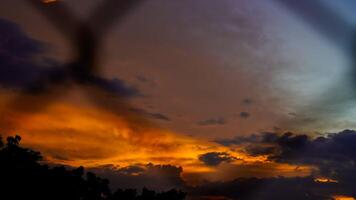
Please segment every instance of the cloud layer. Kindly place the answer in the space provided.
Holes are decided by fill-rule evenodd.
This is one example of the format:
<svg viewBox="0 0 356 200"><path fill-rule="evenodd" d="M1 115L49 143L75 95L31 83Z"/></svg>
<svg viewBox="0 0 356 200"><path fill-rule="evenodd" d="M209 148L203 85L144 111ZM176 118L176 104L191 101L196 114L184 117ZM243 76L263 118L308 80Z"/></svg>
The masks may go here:
<svg viewBox="0 0 356 200"><path fill-rule="evenodd" d="M356 193L353 187L356 183L356 169L355 165L356 161L354 145L356 141L356 131L350 130L345 130L340 132L328 134L325 136L313 137L306 135L299 135L288 132L283 134L271 133L267 133L257 134L246 137L240 137L230 140L219 141L223 144L229 146L243 146L245 152L253 156L266 156L267 160L278 163L283 163L300 166L304 165L311 166L313 169L311 176L302 178L288 178L246 179L239 179L221 184L217 183L205 186L197 190L201 192L210 191L205 195L212 195L221 191L220 196L224 194L231 198L246 199L320 199L327 200L339 195L344 196L356 197ZM237 192L229 189L237 187L243 188Z"/></svg>

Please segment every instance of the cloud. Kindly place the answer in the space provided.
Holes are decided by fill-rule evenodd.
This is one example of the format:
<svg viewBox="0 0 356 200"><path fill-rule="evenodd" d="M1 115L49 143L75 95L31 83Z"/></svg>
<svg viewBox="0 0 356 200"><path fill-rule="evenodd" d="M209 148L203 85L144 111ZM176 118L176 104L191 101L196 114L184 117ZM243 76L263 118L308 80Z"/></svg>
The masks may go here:
<svg viewBox="0 0 356 200"><path fill-rule="evenodd" d="M259 135L255 135L229 140L221 141L221 143L228 146L235 145L243 146L245 152L253 156L261 155L265 155L270 161L278 163L285 163L293 165L303 165L314 167L313 176L317 176L326 177L335 180L346 189L352 188L352 186L356 184L356 150L354 146L356 143L356 131L352 130L345 130L340 132L328 134L324 136L314 137L301 134L295 134L288 132L283 134L271 133L263 133Z"/></svg>
<svg viewBox="0 0 356 200"><path fill-rule="evenodd" d="M117 169L107 166L89 169L91 171L93 171L99 175L110 179L111 186L113 189L118 188L135 188L140 189L146 187L151 189L162 190L166 190L174 188L184 188L185 184L181 177L181 173L183 172L182 168L171 165L161 165L147 164L145 165L139 164Z"/></svg>
<svg viewBox="0 0 356 200"><path fill-rule="evenodd" d="M32 38L17 24L5 19L0 19L0 73L1 103L0 107L2 115L9 116L2 120L0 126L4 131L16 129L29 115L39 113L62 100L67 101L72 101L72 96L80 96L82 102L89 100L91 104L91 107L95 106L108 112L115 113L125 118L133 123L142 122L144 117L137 113L132 113L130 104L128 98L138 97L142 95L138 89L115 77L110 79L102 77L98 74L90 74L84 78L74 72L75 64L81 65L77 62L67 63L62 63L49 57L47 53L54 47L40 41ZM152 114L152 117L164 119L164 115Z"/></svg>
<svg viewBox="0 0 356 200"><path fill-rule="evenodd" d="M270 155L269 159L278 162L282 162L300 164L306 164L315 166L319 168L318 174L338 180L340 183L349 184L356 184L356 169L355 165L356 161L356 149L353 147L356 142L356 132L352 130L345 130L338 133L329 134L325 137L311 138L305 135L301 135L285 134L279 137L275 142L278 149L277 153Z"/></svg>
<svg viewBox="0 0 356 200"><path fill-rule="evenodd" d="M222 163L223 162L231 162L238 159L225 152L208 152L210 153L206 153L199 156L199 160L206 164L206 165L211 166L216 166Z"/></svg>
<svg viewBox="0 0 356 200"><path fill-rule="evenodd" d="M353 196L356 194L351 190L346 190L341 186L335 183L321 183L315 182L313 177L306 177L302 178L298 177L294 178L287 178L279 177L277 178L267 178L263 179L255 178L242 178L226 182L215 182L192 188L190 188L189 194L195 197L207 196L211 199L215 199L212 197L220 197L220 199L258 200L286 199L295 200L299 200L303 199L308 200L331 200L337 194L341 193L346 196Z"/></svg>
<svg viewBox="0 0 356 200"><path fill-rule="evenodd" d="M274 154L272 153L276 152L277 148L273 146L270 146L266 145L268 146L258 145L249 145L246 147L246 151L252 156L269 155Z"/></svg>
<svg viewBox="0 0 356 200"><path fill-rule="evenodd" d="M150 112L144 109L134 108L131 109L131 110L136 113L152 119L160 120L165 121L171 121L171 119L167 116L161 113L154 112Z"/></svg>
<svg viewBox="0 0 356 200"><path fill-rule="evenodd" d="M63 104L57 103L53 104L44 112L36 113L24 119L16 116L12 117L16 126L10 130L0 127L7 136L16 133L20 134L23 137L24 145L42 151L48 162L72 166L78 166L93 167L111 164L122 167L132 166L138 163L168 164L184 167L185 172L202 173L209 170L210 167L203 164L197 157L208 152L228 152L237 157L233 152L229 152L228 148L205 140L187 136L177 133L137 120L127 121L127 116L122 116L92 107L88 107L85 103L79 104ZM134 170L131 168L126 171Z"/></svg>
<svg viewBox="0 0 356 200"><path fill-rule="evenodd" d="M213 118L201 121L197 123L198 125L203 126L210 126L219 125L223 125L227 123L225 119L221 117L216 117L218 118Z"/></svg>
<svg viewBox="0 0 356 200"><path fill-rule="evenodd" d="M155 81L150 79L145 76L141 75L137 75L136 78L140 83L148 85L151 87L155 87L157 85Z"/></svg>
<svg viewBox="0 0 356 200"><path fill-rule="evenodd" d="M250 113L246 112L241 112L240 115L240 117L246 119L250 117Z"/></svg>
<svg viewBox="0 0 356 200"><path fill-rule="evenodd" d="M248 178L238 178L230 181L206 182L199 185L193 186L188 185L181 177L183 171L181 167L169 165L137 164L122 168L116 168L112 166L105 166L88 169L103 177L110 178L111 188L135 188L140 189L143 187L159 190L165 190L173 188L182 189L187 192L190 198L195 199L230 199L253 200L278 199L285 199L298 200L302 199L311 200L331 200L335 196L339 195L348 196L355 196L356 194L352 187L347 187L334 182L317 182L313 176L299 177Z"/></svg>
<svg viewBox="0 0 356 200"><path fill-rule="evenodd" d="M4 87L22 87L31 81L36 79L45 72L44 66L45 68L45 63L36 62L35 59L37 55L44 53L46 49L46 45L41 42L31 38L26 35L17 24L16 24L4 19L0 19L0 34L1 38L0 43L0 84Z"/></svg>
<svg viewBox="0 0 356 200"><path fill-rule="evenodd" d="M285 163L290 165L303 166L301 165L315 167L311 175L304 177L296 177L254 178L239 178L232 181L220 182L211 182L191 189L190 194L198 196L218 197L219 196L228 199L254 200L271 199L286 199L297 200L301 199L320 200L326 200L335 199L336 196L343 196L352 198L356 198L356 192L353 187L356 183L356 152L354 145L356 142L356 131L350 130L344 130L344 131L314 138L306 135L299 135L288 132L283 134L271 133L264 133L241 137L220 141L220 143L229 146L237 146L241 147L248 153L253 156L264 155L273 163ZM326 177L325 180L337 180L332 182L328 181L324 182L316 181L317 177ZM225 172L232 174L229 170Z"/></svg>
<svg viewBox="0 0 356 200"><path fill-rule="evenodd" d="M135 97L140 96L142 95L138 89L134 87L130 86L122 80L118 79L119 78L107 79L97 76L93 76L88 80L90 84L95 85L107 92L111 94L112 94L124 97Z"/></svg>
<svg viewBox="0 0 356 200"><path fill-rule="evenodd" d="M244 100L243 98L242 103L246 105L250 105L253 104L253 100L248 98L245 99Z"/></svg>
<svg viewBox="0 0 356 200"><path fill-rule="evenodd" d="M240 145L246 143L254 143L261 142L262 135L267 134L269 133L263 133L261 134L252 134L248 136L237 136L233 138L229 139L222 139L216 140L216 142L226 146L235 145Z"/></svg>
<svg viewBox="0 0 356 200"><path fill-rule="evenodd" d="M16 24L8 20L2 19L0 17L0 66L0 85L3 87L13 89L26 89L27 92L36 93L47 91L55 84L68 79L73 78L72 72L64 67L68 66L48 57L46 54L50 49L49 45L30 37ZM136 88L128 86L125 82L117 78L111 79L106 79L97 75L93 75L78 84L93 85L109 93L123 97L131 97L140 95L140 92Z"/></svg>

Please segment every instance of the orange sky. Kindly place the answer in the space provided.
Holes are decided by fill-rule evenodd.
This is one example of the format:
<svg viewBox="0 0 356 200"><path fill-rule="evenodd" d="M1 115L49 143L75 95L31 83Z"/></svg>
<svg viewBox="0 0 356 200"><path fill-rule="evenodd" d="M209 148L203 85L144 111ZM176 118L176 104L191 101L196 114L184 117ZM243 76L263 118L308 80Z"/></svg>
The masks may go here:
<svg viewBox="0 0 356 200"><path fill-rule="evenodd" d="M7 135L19 134L23 139L23 144L42 152L48 162L74 166L97 167L110 165L119 168L139 164L168 164L183 167L183 177L188 183L195 184L203 180L222 181L231 180L238 177L244 177L257 176L262 177L281 176L303 176L310 175L311 167L300 167L274 163L261 156L256 157L248 156L239 147L232 149L203 138L188 136L159 127L148 121L138 114L129 117L106 111L92 105L82 96L69 96L71 100L67 101L58 99L40 111L27 113L18 111L14 108L7 107L5 103L13 100L9 95L2 94L2 113L7 113L7 119L3 120L2 127ZM199 160L198 156L210 152L225 152L238 159L230 163L224 163L217 166L208 166ZM36 101L36 98L47 99L42 96L29 98L24 96L23 101ZM31 103L25 106L31 107Z"/></svg>
<svg viewBox="0 0 356 200"><path fill-rule="evenodd" d="M338 196L334 196L334 200L355 200L355 198L347 196L337 195Z"/></svg>
<svg viewBox="0 0 356 200"><path fill-rule="evenodd" d="M177 1L173 1L162 7L162 1L151 1L143 5L122 24L113 28L113 33L107 36L100 60L101 75L107 78L119 78L138 88L146 98L134 98L130 104L124 99L113 100L104 94L89 88L83 88L88 92L83 94L78 88L65 85L45 97L17 97L13 91L0 89L0 113L3 117L0 126L5 135L22 135L24 145L43 152L47 161L75 166L83 165L89 167L113 165L119 168L136 164L169 164L183 167L183 177L194 184L204 179L217 181L234 179L238 177L305 176L310 174L313 168L309 166L294 166L267 161L265 157L254 157L247 155L239 147L229 148L211 140L250 134L267 130L278 129L290 122L295 128L302 129L304 124L295 123L294 118L300 118L301 122L315 121L313 113L307 116L304 108L315 101L314 93L336 81L326 76L327 80L322 79L314 84L321 71L335 75L336 80L341 73L334 73L335 66L344 66L338 54L327 44L320 45L319 37L286 13L276 12L276 8L267 3L246 1L227 1L223 3L212 1L204 6L194 1L186 1L184 5ZM4 6L0 8L4 16L19 24L29 36L50 44L52 49L45 53L64 63L71 59L71 46L45 18L24 4L13 5L15 1L4 1ZM208 152L225 152L238 159L229 163L223 163L217 166L208 166L201 162L198 157ZM131 103L134 108L142 108L169 116L171 121L150 121L140 114L130 111ZM66 1L76 15L83 16L91 12L86 7L91 1ZM220 125L202 126L198 122L222 117L226 122ZM12 7L25 11L19 15L8 8ZM316 52L330 60L314 58ZM291 40L296 34L304 40ZM320 120L323 126L335 126ZM44 0L46 4L56 0ZM322 131L325 127L318 127L317 131ZM247 113L247 117L243 117L240 113ZM136 79L141 76L141 82ZM314 88L308 85L319 86Z"/></svg>
<svg viewBox="0 0 356 200"><path fill-rule="evenodd" d="M349 162L341 163L338 157L346 152L333 146L347 146L340 142L327 142L315 150L317 155L321 149L320 161L314 154L314 141L334 141L337 135L349 135L342 129L356 129L355 110L354 77L350 77L353 59L306 20L276 1L228 0L187 0L171 1L161 0L143 1L131 10L103 4L104 0L33 0L42 11L21 0L2 0L0 8L0 34L4 39L0 39L0 135L3 139L8 136L21 135L21 145L41 152L44 157L43 162L51 165L82 166L111 181L132 182L121 178L127 176L137 182L143 182L132 177L146 178L145 169L150 176L150 167L167 167L176 179L180 175L185 182L184 186L200 186L233 182L240 178L264 178L303 177L318 187L342 187L356 158L352 155ZM330 199L341 200L356 200L344 195L338 191L330 193ZM331 156L324 156L324 149L337 152ZM350 43L349 32L344 36L338 38ZM336 9L329 3L333 11L345 13L346 9ZM117 19L110 14L122 14L122 18ZM266 136L279 138L270 142ZM168 176L164 172L156 172L160 176ZM164 181L157 185L167 185Z"/></svg>

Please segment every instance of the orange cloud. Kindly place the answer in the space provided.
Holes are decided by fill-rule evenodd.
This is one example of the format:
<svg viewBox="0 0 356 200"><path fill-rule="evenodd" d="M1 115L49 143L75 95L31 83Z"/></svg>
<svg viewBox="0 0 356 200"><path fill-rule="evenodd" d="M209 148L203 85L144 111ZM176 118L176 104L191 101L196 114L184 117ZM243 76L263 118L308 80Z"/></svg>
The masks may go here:
<svg viewBox="0 0 356 200"><path fill-rule="evenodd" d="M355 198L347 196L344 196L338 195L333 197L334 199L335 200L355 200Z"/></svg>
<svg viewBox="0 0 356 200"><path fill-rule="evenodd" d="M316 182L321 183L338 183L338 181L333 179L323 177L320 177L313 180Z"/></svg>
<svg viewBox="0 0 356 200"><path fill-rule="evenodd" d="M42 0L42 2L46 4L51 3L57 2L57 0Z"/></svg>
<svg viewBox="0 0 356 200"><path fill-rule="evenodd" d="M227 147L199 138L190 137L157 127L139 116L134 117L122 116L116 112L112 113L93 106L82 101L79 103L62 101L49 105L40 112L24 112L7 110L5 106L0 106L2 113L6 113L3 122L8 122L12 126L7 126L3 123L0 127L9 135L18 134L22 136L24 145L40 151L44 154L47 162L74 166L97 167L111 165L118 168L139 164L166 164L184 167L183 178L193 183L197 183L204 179L213 180L226 180L242 176L259 175L264 176L268 174L272 176L283 175L307 175L307 169L299 171L292 166L267 162L267 158L262 156L253 157L247 155L237 148L232 150ZM208 166L199 160L199 156L209 152L226 152L237 159L230 163L217 166Z"/></svg>

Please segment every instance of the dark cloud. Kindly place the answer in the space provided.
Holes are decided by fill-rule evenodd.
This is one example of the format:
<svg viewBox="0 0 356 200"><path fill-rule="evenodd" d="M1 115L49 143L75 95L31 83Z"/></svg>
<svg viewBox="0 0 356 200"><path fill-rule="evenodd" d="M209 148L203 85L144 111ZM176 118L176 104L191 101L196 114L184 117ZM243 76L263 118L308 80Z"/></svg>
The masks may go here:
<svg viewBox="0 0 356 200"><path fill-rule="evenodd" d="M225 119L221 117L216 117L218 118L213 118L201 121L197 123L198 125L203 126L208 126L219 125L223 125L227 123Z"/></svg>
<svg viewBox="0 0 356 200"><path fill-rule="evenodd" d="M253 103L252 99L246 98L247 99L243 99L242 102L243 104L247 105L251 105Z"/></svg>
<svg viewBox="0 0 356 200"><path fill-rule="evenodd" d="M313 173L314 176L321 176L337 180L339 185L346 189L351 187L356 184L356 150L355 146L356 142L356 131L350 130L345 130L338 133L327 134L326 136L314 138L306 135L299 135L288 132L283 134L271 133L265 133L258 135L254 135L247 137L241 137L230 140L220 141L221 144L228 145L243 145L246 152L252 155L267 155L269 160L280 163L286 163L296 165L305 165L312 166L316 168Z"/></svg>
<svg viewBox="0 0 356 200"><path fill-rule="evenodd" d="M344 188L336 183L321 183L315 182L313 177L295 178L286 178L280 177L278 178L268 178L264 179L252 178L242 178L226 182L217 182L209 183L199 186L190 188L189 193L193 198L198 198L202 196L210 197L210 199L228 199L251 200L273 200L277 199L302 200L332 200L335 194L341 194L349 196L355 196L355 191L350 188Z"/></svg>
<svg viewBox="0 0 356 200"><path fill-rule="evenodd" d="M196 186L189 186L181 179L182 168L169 165L157 165L149 164L147 165L134 165L117 169L110 165L97 168L87 169L94 172L100 176L110 178L111 189L122 188L133 188L140 189L144 187L159 190L165 190L173 188L181 189L188 192L189 199L210 199L264 200L286 199L295 200L333 200L335 195L341 195L345 196L356 197L356 192L353 185L333 182L316 182L314 176L300 177L294 177L288 178L284 177L262 178L238 178L232 181L220 182L205 182Z"/></svg>
<svg viewBox="0 0 356 200"><path fill-rule="evenodd" d="M130 166L123 168L119 169L118 172L124 174L130 175L134 175L141 174L145 172L145 168L142 166L136 165L132 165L134 166Z"/></svg>
<svg viewBox="0 0 356 200"><path fill-rule="evenodd" d="M199 156L199 160L203 162L205 164L209 166L216 166L223 162L231 162L237 159L237 158L234 157L225 152L208 152L210 153L203 154Z"/></svg>
<svg viewBox="0 0 356 200"><path fill-rule="evenodd" d="M250 117L250 113L246 112L241 112L240 115L240 117L245 119Z"/></svg>
<svg viewBox="0 0 356 200"><path fill-rule="evenodd" d="M141 75L137 75L136 78L138 81L144 84L149 85L149 86L154 87L156 86L156 82L155 81L150 79L145 76Z"/></svg>
<svg viewBox="0 0 356 200"><path fill-rule="evenodd" d="M275 142L278 148L278 152L269 156L269 159L279 162L283 162L297 164L312 165L318 167L320 175L330 177L337 180L341 183L346 184L356 184L356 150L354 146L356 143L356 132L352 130L346 130L338 133L330 134L326 137L311 138L305 135L301 135L285 134L279 137Z"/></svg>
<svg viewBox="0 0 356 200"><path fill-rule="evenodd" d="M272 132L265 132L257 134L253 134L246 136L238 136L231 139L225 139L217 140L215 141L226 146L234 145L251 144L255 144L253 145L260 144L275 144L277 140L281 139L283 136L286 137L294 135L293 133L285 133L284 135L280 135L276 133ZM304 138L304 135L300 135L303 136Z"/></svg>
<svg viewBox="0 0 356 200"><path fill-rule="evenodd" d="M267 138L274 135L274 133L270 133L266 132L267 133L256 134L252 134L248 136L238 136L231 139L224 139L216 140L216 142L226 146L235 145L239 145L249 143L259 143L265 140L264 139L264 138L268 139Z"/></svg>
<svg viewBox="0 0 356 200"><path fill-rule="evenodd" d="M298 115L296 114L298 113L290 112L287 114L292 117L296 117Z"/></svg>
<svg viewBox="0 0 356 200"><path fill-rule="evenodd" d="M134 87L130 86L122 80L116 78L110 79L106 79L101 77L95 76L90 79L89 80L89 84L95 85L104 90L112 94L125 97L133 97L140 96L142 95L138 89Z"/></svg>
<svg viewBox="0 0 356 200"><path fill-rule="evenodd" d="M158 165L148 164L146 165L134 165L123 168L117 169L110 167L99 167L101 168L89 169L99 175L110 179L111 187L114 188L135 188L140 189L146 187L151 189L164 190L175 188L182 188L185 186L185 182L181 179L182 168L170 165Z"/></svg>
<svg viewBox="0 0 356 200"><path fill-rule="evenodd" d="M249 145L245 148L248 153L253 156L266 155L270 155L276 152L277 150L277 148L273 146L263 145Z"/></svg>
<svg viewBox="0 0 356 200"><path fill-rule="evenodd" d="M281 135L276 133L265 133L243 137L237 137L231 140L220 141L220 143L227 145L242 145L249 154L254 155L267 155L271 161L300 165L309 165L317 168L310 177L297 178L289 178L281 177L260 179L256 178L242 178L227 182L208 183L191 189L190 194L199 196L224 197L227 199L254 200L271 199L285 199L298 200L302 199L319 200L332 200L335 195L340 195L352 197L356 197L356 190L353 188L356 183L356 150L353 145L356 144L356 132L351 130L346 130L341 132L332 134L322 137L313 138L306 135L298 135L291 133L286 133ZM339 182L316 182L314 178L319 176L330 178Z"/></svg>
<svg viewBox="0 0 356 200"><path fill-rule="evenodd" d="M131 110L136 113L139 114L144 115L142 116L148 117L152 119L160 120L165 121L171 121L171 119L167 116L161 113L154 112L150 112L146 110L137 108L132 108Z"/></svg>
<svg viewBox="0 0 356 200"><path fill-rule="evenodd" d="M13 89L26 89L27 92L34 93L42 92L48 90L54 84L69 79L71 75L63 65L53 59L46 57L46 53L49 49L49 45L30 37L16 24L10 21L4 19L0 19L0 66L0 86ZM127 97L137 96L141 94L136 88L128 86L124 81L117 79L106 79L96 75L92 75L84 81L78 83L82 84L93 85L112 94Z"/></svg>
<svg viewBox="0 0 356 200"><path fill-rule="evenodd" d="M44 52L46 48L46 45L40 42L29 37L21 30L19 26L9 21L0 18L0 38L1 36L0 45L0 84L4 87L22 87L32 81L36 79L45 72L44 68L46 63L42 63L38 61L34 61L36 57Z"/></svg>

